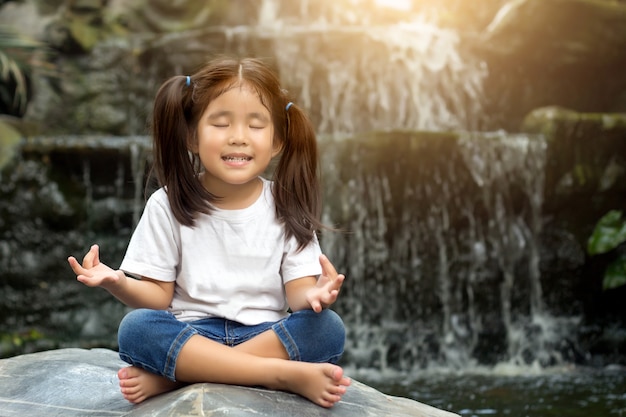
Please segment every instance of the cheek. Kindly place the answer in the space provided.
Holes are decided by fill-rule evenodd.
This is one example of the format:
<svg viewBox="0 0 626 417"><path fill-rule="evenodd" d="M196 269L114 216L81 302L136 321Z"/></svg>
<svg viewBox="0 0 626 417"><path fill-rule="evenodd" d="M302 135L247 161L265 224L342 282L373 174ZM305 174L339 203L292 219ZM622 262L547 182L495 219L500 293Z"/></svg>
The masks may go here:
<svg viewBox="0 0 626 417"><path fill-rule="evenodd" d="M217 145L216 141L204 141L199 144L199 152L200 154L211 155L217 153L219 154L221 152L221 148Z"/></svg>
<svg viewBox="0 0 626 417"><path fill-rule="evenodd" d="M223 133L218 130L214 129L207 128L199 131L196 140L196 148L201 150L204 149L210 149L218 147L222 140Z"/></svg>

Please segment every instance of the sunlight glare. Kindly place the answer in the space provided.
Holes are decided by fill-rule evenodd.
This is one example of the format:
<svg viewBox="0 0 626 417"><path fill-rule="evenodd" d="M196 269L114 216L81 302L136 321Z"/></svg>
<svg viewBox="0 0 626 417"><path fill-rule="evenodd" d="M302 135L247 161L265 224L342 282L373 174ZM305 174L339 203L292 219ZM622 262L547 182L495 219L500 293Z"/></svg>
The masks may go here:
<svg viewBox="0 0 626 417"><path fill-rule="evenodd" d="M411 9L411 0L375 0L376 5L380 7L393 8L393 9L407 11Z"/></svg>

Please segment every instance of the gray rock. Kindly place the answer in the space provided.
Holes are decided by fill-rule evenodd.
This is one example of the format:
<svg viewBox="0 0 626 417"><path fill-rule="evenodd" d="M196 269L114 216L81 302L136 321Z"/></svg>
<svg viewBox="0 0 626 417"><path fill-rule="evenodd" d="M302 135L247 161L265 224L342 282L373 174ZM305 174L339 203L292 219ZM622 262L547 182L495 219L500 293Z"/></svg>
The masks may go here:
<svg viewBox="0 0 626 417"><path fill-rule="evenodd" d="M0 417L25 416L101 417L120 416L130 417L191 416L286 416L290 417L341 416L368 417L377 416L453 417L457 415L408 399L386 395L355 380L342 400L331 409L322 408L295 394L264 389L205 383L191 385L150 399L138 405L132 405L123 398L119 391L116 371L125 365L113 350L101 349L88 350L71 348L36 353L0 360Z"/></svg>

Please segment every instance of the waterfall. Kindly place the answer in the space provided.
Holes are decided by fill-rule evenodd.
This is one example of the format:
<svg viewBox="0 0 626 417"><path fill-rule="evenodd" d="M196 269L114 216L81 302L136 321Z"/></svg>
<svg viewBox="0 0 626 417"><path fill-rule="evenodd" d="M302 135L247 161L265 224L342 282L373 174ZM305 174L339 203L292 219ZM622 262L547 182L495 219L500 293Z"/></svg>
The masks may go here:
<svg viewBox="0 0 626 417"><path fill-rule="evenodd" d="M462 141L463 156L473 178L480 188L484 208L491 208L486 229L473 234L476 244L493 246L493 254L503 275L503 279L500 285L500 307L507 340L509 361L518 364L526 364L530 361L536 361L541 365L560 363L563 358L553 358L558 354L548 342L556 334L550 326L556 319L546 311L542 294L541 275L539 267L539 237L542 231L542 213L546 156L546 140L533 140L525 135L500 135L500 140L487 142L476 139L476 135L468 134ZM522 313L515 308L514 292L518 286L527 286L528 305ZM521 190L527 202L525 212L516 213L510 194L515 187ZM538 328L531 336L525 333L533 326ZM521 262L524 266L522 274L515 274ZM572 325L564 327L571 330Z"/></svg>
<svg viewBox="0 0 626 417"><path fill-rule="evenodd" d="M336 140L324 146L324 178L333 178L328 193L329 207L324 216L327 223L340 221L345 233L323 233L322 243L326 253L344 269L347 277L340 307L349 329L348 342L350 359L361 367L385 371L441 367L462 369L480 364L503 362L523 366L547 366L567 361L559 345L579 321L574 317L553 317L545 307L539 266L540 238L544 221L542 207L547 144L543 137L501 132L481 133L465 132L454 146L442 137L425 144L410 138L399 138L395 148L386 142L377 147L372 141L350 149L349 157ZM389 153L388 157L376 155L382 149ZM398 146L400 140L407 140L408 145Z"/></svg>
<svg viewBox="0 0 626 417"><path fill-rule="evenodd" d="M425 14L413 13L398 23L378 22L371 5L364 1L338 2L333 4L305 1L290 5L274 0L264 0L260 2L257 21L244 26L226 27L219 29L228 35L226 49L238 52L254 48L248 44L260 40L269 43L272 60L279 72L282 81L299 105L307 110L316 124L318 133L339 135L371 131L387 131L398 129L438 131L459 129L480 130L487 120L482 105L482 83L488 72L485 64L461 49L461 38L455 30L439 28ZM254 49L253 54L262 53Z"/></svg>

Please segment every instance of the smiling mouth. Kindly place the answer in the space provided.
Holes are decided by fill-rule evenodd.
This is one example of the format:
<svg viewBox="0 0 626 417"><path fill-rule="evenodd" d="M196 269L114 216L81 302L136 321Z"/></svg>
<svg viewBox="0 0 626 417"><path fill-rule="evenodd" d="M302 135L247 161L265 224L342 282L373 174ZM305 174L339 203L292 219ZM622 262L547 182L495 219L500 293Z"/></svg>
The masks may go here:
<svg viewBox="0 0 626 417"><path fill-rule="evenodd" d="M229 162L242 162L249 161L253 158L249 156L225 156L221 158L223 159L222 160Z"/></svg>

